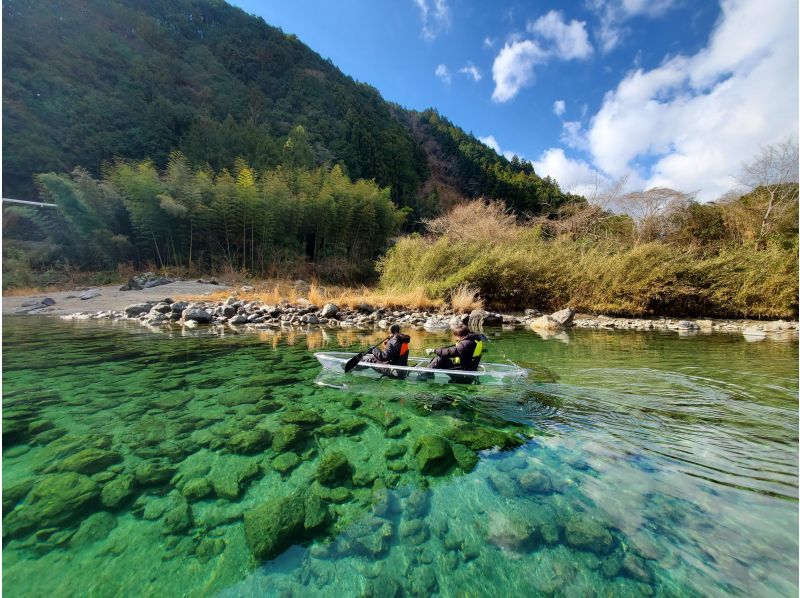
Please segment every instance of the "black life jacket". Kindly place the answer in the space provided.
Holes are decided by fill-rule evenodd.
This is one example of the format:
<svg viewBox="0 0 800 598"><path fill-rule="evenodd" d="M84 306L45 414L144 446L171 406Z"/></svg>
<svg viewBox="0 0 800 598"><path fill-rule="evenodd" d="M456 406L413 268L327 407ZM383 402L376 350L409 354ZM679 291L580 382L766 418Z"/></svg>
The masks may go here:
<svg viewBox="0 0 800 598"><path fill-rule="evenodd" d="M459 366L460 369L467 371L477 371L484 349L484 342L488 340L485 335L477 333L469 333L459 344L464 343L461 355L452 359L453 363ZM472 350L470 353L470 347Z"/></svg>

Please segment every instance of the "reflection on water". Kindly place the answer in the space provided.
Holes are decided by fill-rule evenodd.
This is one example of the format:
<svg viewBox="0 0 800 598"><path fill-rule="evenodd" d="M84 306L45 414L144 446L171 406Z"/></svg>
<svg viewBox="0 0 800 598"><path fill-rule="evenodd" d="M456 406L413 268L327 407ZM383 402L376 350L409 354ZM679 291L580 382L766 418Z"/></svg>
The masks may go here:
<svg viewBox="0 0 800 598"><path fill-rule="evenodd" d="M508 387L420 384L321 373L312 351L362 347L383 339L385 333L268 331L261 334L155 334L138 328L6 318L3 335L3 581L20 596L51 594L266 595L643 595L732 594L797 596L797 343L747 342L739 336L579 331L553 339L522 332L493 334L486 361L513 362L532 370L529 382ZM274 515L279 503L288 521L302 511L300 521L276 533L258 514ZM447 336L413 333L412 351L449 342Z"/></svg>

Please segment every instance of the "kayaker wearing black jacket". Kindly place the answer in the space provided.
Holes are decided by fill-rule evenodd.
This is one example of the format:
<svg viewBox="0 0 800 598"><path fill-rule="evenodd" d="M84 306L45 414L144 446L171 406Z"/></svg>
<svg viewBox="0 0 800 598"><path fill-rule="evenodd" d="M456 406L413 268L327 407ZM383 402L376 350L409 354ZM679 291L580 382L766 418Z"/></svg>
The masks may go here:
<svg viewBox="0 0 800 598"><path fill-rule="evenodd" d="M390 329L392 336L384 342L385 350L375 347L370 354L365 357L360 361L370 363L386 363L392 365L407 366L408 362L410 337L401 333L399 325L393 324Z"/></svg>
<svg viewBox="0 0 800 598"><path fill-rule="evenodd" d="M471 333L468 327L464 325L458 325L452 330L458 342L453 346L434 349L426 349L426 353L430 355L435 354L436 356L427 367L438 369L459 369L467 371L476 371L479 365L484 348L484 342L488 339L483 334Z"/></svg>

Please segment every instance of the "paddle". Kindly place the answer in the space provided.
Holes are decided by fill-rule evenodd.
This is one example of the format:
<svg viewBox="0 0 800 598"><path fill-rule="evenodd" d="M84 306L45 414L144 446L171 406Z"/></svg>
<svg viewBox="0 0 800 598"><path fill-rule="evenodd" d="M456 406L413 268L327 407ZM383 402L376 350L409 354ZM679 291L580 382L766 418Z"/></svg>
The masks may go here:
<svg viewBox="0 0 800 598"><path fill-rule="evenodd" d="M354 357L347 361L344 367L344 373L347 373L355 367L365 355L384 342L385 342L391 338L391 335L385 339L377 344L360 353L356 354Z"/></svg>

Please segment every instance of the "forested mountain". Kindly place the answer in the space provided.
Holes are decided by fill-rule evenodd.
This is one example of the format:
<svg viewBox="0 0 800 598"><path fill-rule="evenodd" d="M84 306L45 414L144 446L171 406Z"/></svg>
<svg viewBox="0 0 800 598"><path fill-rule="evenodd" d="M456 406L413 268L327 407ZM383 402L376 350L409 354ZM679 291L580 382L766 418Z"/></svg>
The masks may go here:
<svg viewBox="0 0 800 598"><path fill-rule="evenodd" d="M501 198L520 212L536 213L553 208L569 199L552 180L537 177L529 162L508 161L433 111L415 113L385 102L375 88L352 80L293 36L219 0L6 0L3 4L3 193L12 197L35 197L34 174L45 172L67 173L79 166L98 177L104 164L116 158L151 159L158 168L165 167L171 152L178 149L192 165L232 170L238 157L258 171L285 165L297 168L339 165L351 180L372 179L381 187L388 187L394 204L411 207L416 219L438 212L442 201L483 196Z"/></svg>

